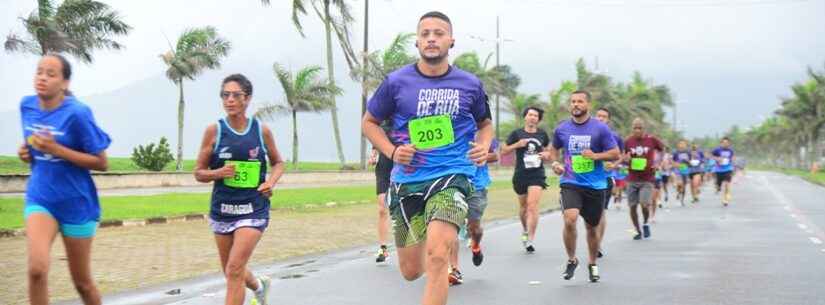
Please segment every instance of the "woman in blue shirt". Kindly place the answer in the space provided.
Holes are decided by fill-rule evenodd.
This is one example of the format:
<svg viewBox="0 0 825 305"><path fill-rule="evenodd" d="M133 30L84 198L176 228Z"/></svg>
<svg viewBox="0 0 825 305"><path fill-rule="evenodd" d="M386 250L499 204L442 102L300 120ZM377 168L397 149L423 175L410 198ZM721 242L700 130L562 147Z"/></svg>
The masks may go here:
<svg viewBox="0 0 825 305"><path fill-rule="evenodd" d="M19 158L30 165L31 174L26 189L24 214L29 260L28 278L30 304L49 304L47 284L51 246L58 233L62 234L72 280L84 304L101 304L100 295L91 276L90 259L91 246L100 216L100 208L96 189L89 170L106 171L108 167L106 151L112 140L96 124L90 108L75 98L68 89L72 72L69 62L61 55L46 55L39 61L34 79L36 95L23 97L20 106L21 120L25 142L18 149Z"/></svg>
<svg viewBox="0 0 825 305"><path fill-rule="evenodd" d="M213 188L209 218L209 224L214 234L227 284L226 305L243 305L245 295L244 286L252 290L259 305L267 305L267 297L270 280L266 277L255 277L247 268L247 263L269 222L270 199L272 190L284 171L284 164L278 151L271 130L256 119L247 117L246 112L251 100L253 88L251 83L244 75L234 74L224 79L220 93L226 117L207 127L198 156L195 172L195 179L201 182L213 182ZM267 165L271 165L271 172L267 177Z"/></svg>

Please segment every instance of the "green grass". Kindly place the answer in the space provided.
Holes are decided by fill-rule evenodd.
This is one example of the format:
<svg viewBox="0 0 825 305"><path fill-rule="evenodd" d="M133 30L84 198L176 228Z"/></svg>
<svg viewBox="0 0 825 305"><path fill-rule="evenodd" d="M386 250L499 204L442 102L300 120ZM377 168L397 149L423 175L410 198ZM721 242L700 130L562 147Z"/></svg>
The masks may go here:
<svg viewBox="0 0 825 305"><path fill-rule="evenodd" d="M209 212L210 193L190 194L184 194L174 193L148 196L111 196L101 197L102 220L114 220L143 219L155 217L169 217L193 214L204 214ZM364 204L371 203L375 200L374 186L327 187L277 190L271 201L273 209L310 210L317 207L323 207L330 202L334 202L338 205ZM23 227L23 198L0 198L0 229L15 229ZM506 180L493 181L489 189L498 190L511 188L511 182ZM549 177L547 183L552 186L558 183L558 177Z"/></svg>
<svg viewBox="0 0 825 305"><path fill-rule="evenodd" d="M784 168L772 166L757 165L747 168L749 169L769 171L779 172L782 173L801 177L813 183L825 186L825 171L821 170L816 173L812 173L806 170Z"/></svg>
<svg viewBox="0 0 825 305"><path fill-rule="evenodd" d="M166 217L208 213L210 193L190 194L176 194L178 193L146 196L119 196L101 197L102 220L145 219L155 217ZM373 186L357 186L355 187L335 187L292 189L277 190L275 194L271 199L273 209L310 209L314 207L322 207L331 201L339 205L362 204L374 201L375 195ZM0 229L14 229L23 227L23 198L0 198Z"/></svg>
<svg viewBox="0 0 825 305"><path fill-rule="evenodd" d="M0 156L0 174L24 174L29 173L29 166L21 161L16 156ZM109 172L140 172L145 171L134 164L130 158L120 157L109 157ZM339 170L341 166L337 163L325 162L299 162L297 169L299 171ZM190 172L195 168L195 160L184 160L183 165L183 171ZM164 171L175 171L175 162L170 162L164 169ZM293 171L297 170L289 162L286 167L288 171ZM351 168L356 168L358 164L347 164Z"/></svg>

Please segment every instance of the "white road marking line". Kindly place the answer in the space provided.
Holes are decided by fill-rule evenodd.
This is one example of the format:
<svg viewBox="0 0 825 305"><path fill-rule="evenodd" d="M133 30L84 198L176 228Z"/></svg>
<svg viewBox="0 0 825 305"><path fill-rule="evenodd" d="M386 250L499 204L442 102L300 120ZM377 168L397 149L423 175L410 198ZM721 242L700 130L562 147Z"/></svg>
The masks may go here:
<svg viewBox="0 0 825 305"><path fill-rule="evenodd" d="M799 223L797 224L800 229L805 230L807 229L807 226L804 224Z"/></svg>
<svg viewBox="0 0 825 305"><path fill-rule="evenodd" d="M813 243L818 245L823 243L822 242L820 239L819 239L815 237L809 237L809 240Z"/></svg>

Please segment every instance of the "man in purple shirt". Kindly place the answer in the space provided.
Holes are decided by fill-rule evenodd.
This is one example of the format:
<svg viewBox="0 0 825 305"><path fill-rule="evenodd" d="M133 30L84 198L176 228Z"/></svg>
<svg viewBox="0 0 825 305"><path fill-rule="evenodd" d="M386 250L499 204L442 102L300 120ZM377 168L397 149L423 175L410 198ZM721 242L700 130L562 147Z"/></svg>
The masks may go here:
<svg viewBox="0 0 825 305"><path fill-rule="evenodd" d="M448 268L449 255L455 246L459 226L463 225L468 212L468 205L465 199L471 195L473 188L471 180L476 174L477 166L485 164L493 135L487 98L480 80L471 74L449 65L448 59L449 49L455 44L449 17L439 12L430 12L421 17L418 24L416 45L420 55L419 62L401 68L388 75L369 102L362 121L363 132L376 148L394 162L387 199L392 219L400 269L405 279L412 281L427 273L422 304L446 304L450 275L443 274ZM389 135L380 128L380 122L391 118L393 125Z"/></svg>
<svg viewBox="0 0 825 305"><path fill-rule="evenodd" d="M576 227L579 214L585 220L589 257L589 277L591 282L596 282L601 278L596 263L601 236L598 232L598 228L604 208L607 185L607 174L602 163L619 159L620 151L612 133L607 125L590 116L590 94L586 91L578 90L571 94L569 106L572 119L561 122L554 132L550 159L552 163L551 167L556 174L560 175L561 201L564 222L563 237L568 259L566 269L562 275L565 280L572 279L579 262L576 256ZM558 162L558 152L564 149L563 160L564 164Z"/></svg>

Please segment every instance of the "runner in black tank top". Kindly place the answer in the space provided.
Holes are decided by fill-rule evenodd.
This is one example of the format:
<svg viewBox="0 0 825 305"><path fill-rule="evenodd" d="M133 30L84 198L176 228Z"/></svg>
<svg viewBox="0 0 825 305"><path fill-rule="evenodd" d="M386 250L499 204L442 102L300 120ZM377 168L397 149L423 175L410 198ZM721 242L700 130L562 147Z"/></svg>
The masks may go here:
<svg viewBox="0 0 825 305"><path fill-rule="evenodd" d="M227 284L225 304L239 305L243 304L245 295L244 286L252 290L259 305L267 305L267 295L271 280L265 276L255 277L247 268L247 263L269 222L269 198L272 194L272 189L283 173L284 165L270 130L256 119L248 118L245 114L252 96L252 85L247 78L239 74L233 74L224 79L220 94L226 114L226 118L207 128L199 151L195 173L196 180L203 182L214 182L210 210L209 223L214 234ZM269 164L272 170L266 170Z"/></svg>

